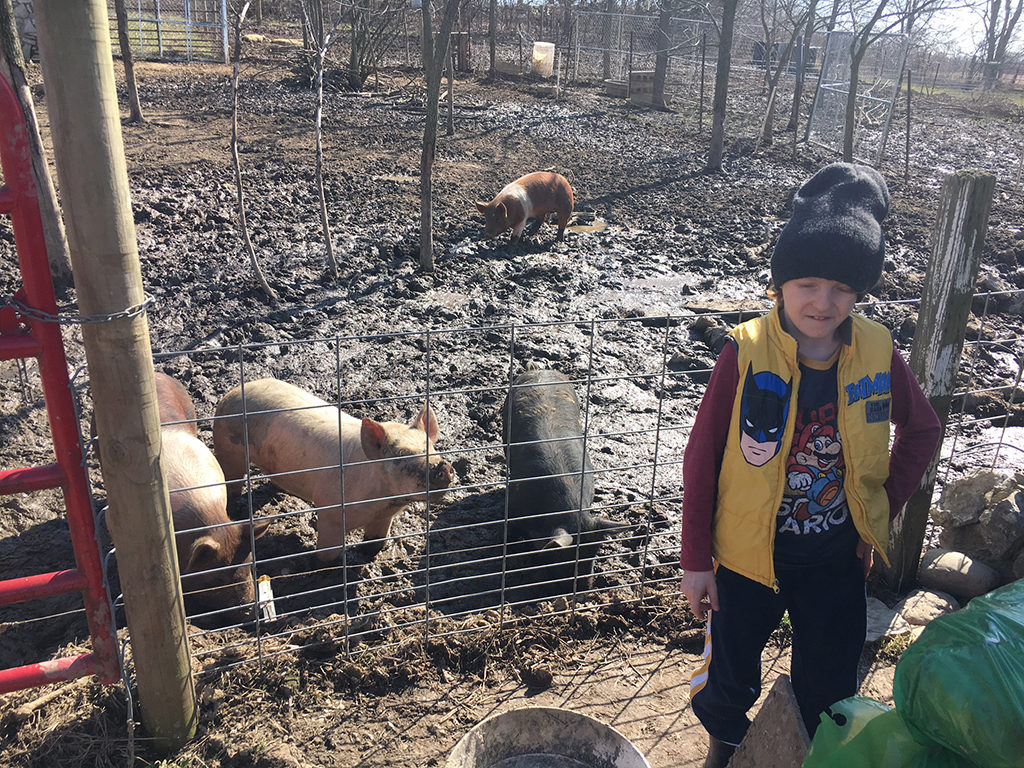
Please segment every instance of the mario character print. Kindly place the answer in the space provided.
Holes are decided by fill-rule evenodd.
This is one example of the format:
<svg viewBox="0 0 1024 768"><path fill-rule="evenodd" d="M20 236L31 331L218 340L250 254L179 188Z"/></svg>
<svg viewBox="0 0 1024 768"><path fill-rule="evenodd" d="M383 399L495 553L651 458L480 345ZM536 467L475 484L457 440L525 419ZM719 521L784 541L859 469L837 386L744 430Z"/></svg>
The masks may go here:
<svg viewBox="0 0 1024 768"><path fill-rule="evenodd" d="M845 522L848 516L844 486L844 464L841 437L834 424L812 421L801 429L787 460L785 498L779 512L780 520L779 531L800 534L820 533Z"/></svg>
<svg viewBox="0 0 1024 768"><path fill-rule="evenodd" d="M746 461L754 467L763 466L778 453L788 416L792 389L792 379L786 383L777 374L767 371L754 374L752 365L748 365L741 398L740 421L740 449Z"/></svg>

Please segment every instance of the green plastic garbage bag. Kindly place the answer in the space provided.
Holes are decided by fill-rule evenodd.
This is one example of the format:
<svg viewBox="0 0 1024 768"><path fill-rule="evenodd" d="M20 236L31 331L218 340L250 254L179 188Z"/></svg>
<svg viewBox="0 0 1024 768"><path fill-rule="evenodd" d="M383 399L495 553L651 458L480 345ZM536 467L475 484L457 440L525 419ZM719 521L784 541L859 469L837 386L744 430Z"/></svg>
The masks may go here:
<svg viewBox="0 0 1024 768"><path fill-rule="evenodd" d="M830 708L832 715L824 713L803 764L804 768L972 768L970 763L938 746L924 746L913 739L898 711L869 698L856 696L838 702Z"/></svg>
<svg viewBox="0 0 1024 768"><path fill-rule="evenodd" d="M972 600L965 609L936 619L904 653L895 670L894 699L910 731L918 741L936 743L965 756L979 768L1018 768L1024 764L1024 579Z"/></svg>

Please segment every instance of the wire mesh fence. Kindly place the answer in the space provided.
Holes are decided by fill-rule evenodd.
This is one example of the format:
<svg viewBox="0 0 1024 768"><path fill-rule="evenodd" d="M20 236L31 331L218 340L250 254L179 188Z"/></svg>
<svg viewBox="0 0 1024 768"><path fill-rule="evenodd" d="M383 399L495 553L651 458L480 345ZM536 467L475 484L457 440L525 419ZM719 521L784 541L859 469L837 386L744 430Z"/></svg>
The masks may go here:
<svg viewBox="0 0 1024 768"><path fill-rule="evenodd" d="M869 46L860 62L857 74L857 106L854 117L854 155L878 163L884 151L903 74L910 39L904 35L884 35ZM854 72L851 51L854 36L852 32L836 30L830 33L826 44L820 80L808 125L807 136L810 141L838 152L842 150L848 101Z"/></svg>
<svg viewBox="0 0 1024 768"><path fill-rule="evenodd" d="M339 435L322 459L302 469L254 466L228 507L233 522L264 523L269 528L261 538L245 525L253 557L240 571L253 585L247 601L211 608L198 600L206 588L185 586L196 670L208 671L261 661L317 643L329 643L347 652L486 629L497 630L540 612L553 614L595 610L610 603L636 602L655 591L676 589L682 457L699 394L711 371L668 351L704 345L709 335L693 328L726 328L750 316L750 311L681 316L557 322L343 336L271 344L251 343L222 349L179 351L156 356L158 369L188 365L209 374L231 372L239 385L272 376L312 389L325 403L280 409L278 414L322 413ZM987 466L1019 469L1024 463L1024 345L1014 333L987 331L989 315L1024 307L1024 290L978 294L944 446L940 483ZM340 497L311 503L276 488L287 474L308 471L343 478L341 467L380 470L418 454L355 460L337 449L352 438L339 427L338 410L405 425L427 404L435 412L442 436L417 457L441 459L453 467L458 477L437 484L437 474L424 470L415 490L378 484L359 498L401 510L384 541L365 542L358 530L348 531L342 541L318 551L317 529L339 512ZM578 401L579 432L518 442L541 454L563 443L591 460L536 475L510 472L504 423L510 411L506 400L526 359L541 359L562 372ZM596 516L614 523L588 546L558 547L550 510L540 505L511 508L515 484L546 480L577 489L586 474L593 478L594 494L566 507L577 523ZM80 620L81 610L65 606L6 624L15 629ZM457 346L479 353L483 377L444 366L445 350ZM605 364L604 343L632 339L638 354L619 369ZM366 352L383 347L392 351L371 388L349 385L372 363ZM886 325L904 316L907 302L879 302L861 309ZM125 621L116 576L116 550L104 547L116 620ZM321 361L320 376L297 382L293 360L312 354ZM224 418L202 408L195 423L206 446ZM236 578L239 562L230 562L196 574L208 578ZM176 532L199 537L228 526L228 522ZM172 498L194 487L171 487Z"/></svg>
<svg viewBox="0 0 1024 768"><path fill-rule="evenodd" d="M141 58L194 61L227 61L229 33L227 0L126 0L127 32L133 54ZM112 41L118 40L117 24L113 0L107 0Z"/></svg>

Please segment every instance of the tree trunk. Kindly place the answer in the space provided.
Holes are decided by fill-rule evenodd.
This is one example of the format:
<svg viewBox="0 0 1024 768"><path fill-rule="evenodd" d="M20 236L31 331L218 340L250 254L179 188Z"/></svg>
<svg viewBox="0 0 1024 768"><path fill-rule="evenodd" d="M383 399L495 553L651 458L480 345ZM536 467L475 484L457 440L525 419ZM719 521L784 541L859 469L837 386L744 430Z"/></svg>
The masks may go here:
<svg viewBox="0 0 1024 768"><path fill-rule="evenodd" d="M422 39L421 48L423 67L425 74L429 78L430 69L433 61L433 44L432 15L431 4L430 0L422 0L421 6L422 26Z"/></svg>
<svg viewBox="0 0 1024 768"><path fill-rule="evenodd" d="M440 93L440 84L449 42L451 30L458 12L459 0L446 0L445 9L437 39L430 42L430 49L433 53L427 69L427 86L425 124L421 158L421 213L420 266L426 272L433 272L432 217L432 170L436 149ZM425 33L429 31L425 23ZM424 7L429 3L424 2Z"/></svg>
<svg viewBox="0 0 1024 768"><path fill-rule="evenodd" d="M50 270L55 283L63 287L70 283L72 276L70 256L63 219L54 185L46 161L31 93L24 70L24 61L16 28L11 0L0 0L0 42L4 63L4 72L11 84L21 108L26 128L34 180L36 185Z"/></svg>
<svg viewBox="0 0 1024 768"><path fill-rule="evenodd" d="M853 162L857 99L859 79L859 68L867 47L863 47L859 50L851 52L850 80L845 115L843 145L843 161L848 162Z"/></svg>
<svg viewBox="0 0 1024 768"><path fill-rule="evenodd" d="M611 55L612 33L612 16L614 12L615 4L615 0L607 0L603 24L603 79L610 79L611 75Z"/></svg>
<svg viewBox="0 0 1024 768"><path fill-rule="evenodd" d="M496 74L496 45L497 23L497 0L490 0L489 4L488 25L489 51L489 75L492 79Z"/></svg>
<svg viewBox="0 0 1024 768"><path fill-rule="evenodd" d="M277 303L279 298L268 283L256 257L248 232L244 193L241 175L237 136L237 99L240 55L241 49L241 27L249 7L249 0L246 0L237 17L235 27L235 47L233 59L232 98L231 153L235 175L240 225L244 244L255 276L262 290L272 302Z"/></svg>
<svg viewBox="0 0 1024 768"><path fill-rule="evenodd" d="M315 174L320 206L320 215L322 231L324 237L328 263L333 277L337 278L339 274L338 264L334 251L327 210L323 170L322 116L323 112L323 77L324 65L327 49L327 40L317 54L316 68L317 104L315 114Z"/></svg>
<svg viewBox="0 0 1024 768"><path fill-rule="evenodd" d="M453 87L455 63L455 50L451 49L446 59L447 99L447 120L446 135L450 136L454 135L454 98Z"/></svg>
<svg viewBox="0 0 1024 768"><path fill-rule="evenodd" d="M134 70L134 59L127 31L127 15L124 0L114 0L115 10L117 21L118 36L125 76L126 84L129 100L129 123L137 123L144 122L138 91L137 83Z"/></svg>
<svg viewBox="0 0 1024 768"><path fill-rule="evenodd" d="M724 130L726 114L726 104L734 27L738 0L724 0L723 11L713 103L713 121L708 161L705 170L716 172L721 171L724 142Z"/></svg>
<svg viewBox="0 0 1024 768"><path fill-rule="evenodd" d="M790 117L786 130L796 132L798 129L807 63L810 53L816 13L817 0L810 0L807 22L804 29L803 54L800 58L801 71L797 73L792 106Z"/></svg>
<svg viewBox="0 0 1024 768"><path fill-rule="evenodd" d="M663 0L658 22L658 30L656 34L657 46L653 84L652 105L662 109L666 109L665 88L669 58L669 54L671 15L673 8L671 0Z"/></svg>
<svg viewBox="0 0 1024 768"><path fill-rule="evenodd" d="M777 102L778 86L783 72L788 68L793 49L796 41L791 37L786 47L778 59L775 70L769 78L769 94L761 134L761 142L769 146L773 143L774 123L774 116ZM770 68L770 63L766 65Z"/></svg>

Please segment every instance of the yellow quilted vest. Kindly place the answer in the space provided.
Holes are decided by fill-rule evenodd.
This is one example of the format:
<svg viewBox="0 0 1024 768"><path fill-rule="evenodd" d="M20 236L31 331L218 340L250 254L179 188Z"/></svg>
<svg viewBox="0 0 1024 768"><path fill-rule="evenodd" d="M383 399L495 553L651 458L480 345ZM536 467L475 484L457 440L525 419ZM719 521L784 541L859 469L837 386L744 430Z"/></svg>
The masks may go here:
<svg viewBox="0 0 1024 768"><path fill-rule="evenodd" d="M713 553L716 561L734 571L775 589L776 585L773 563L774 528L785 485L786 461L793 439L800 379L796 340L781 328L778 305L770 313L737 326L729 334L737 343L740 380L733 406L729 432L719 477L716 508L713 520ZM873 545L887 564L889 505L884 486L889 471L891 334L883 325L853 314L851 344L842 344L838 364L838 426L844 450L846 495L852 518L861 538ZM741 449L743 400L748 373L777 375L775 396L788 399L788 409L774 455L762 452L753 466Z"/></svg>

